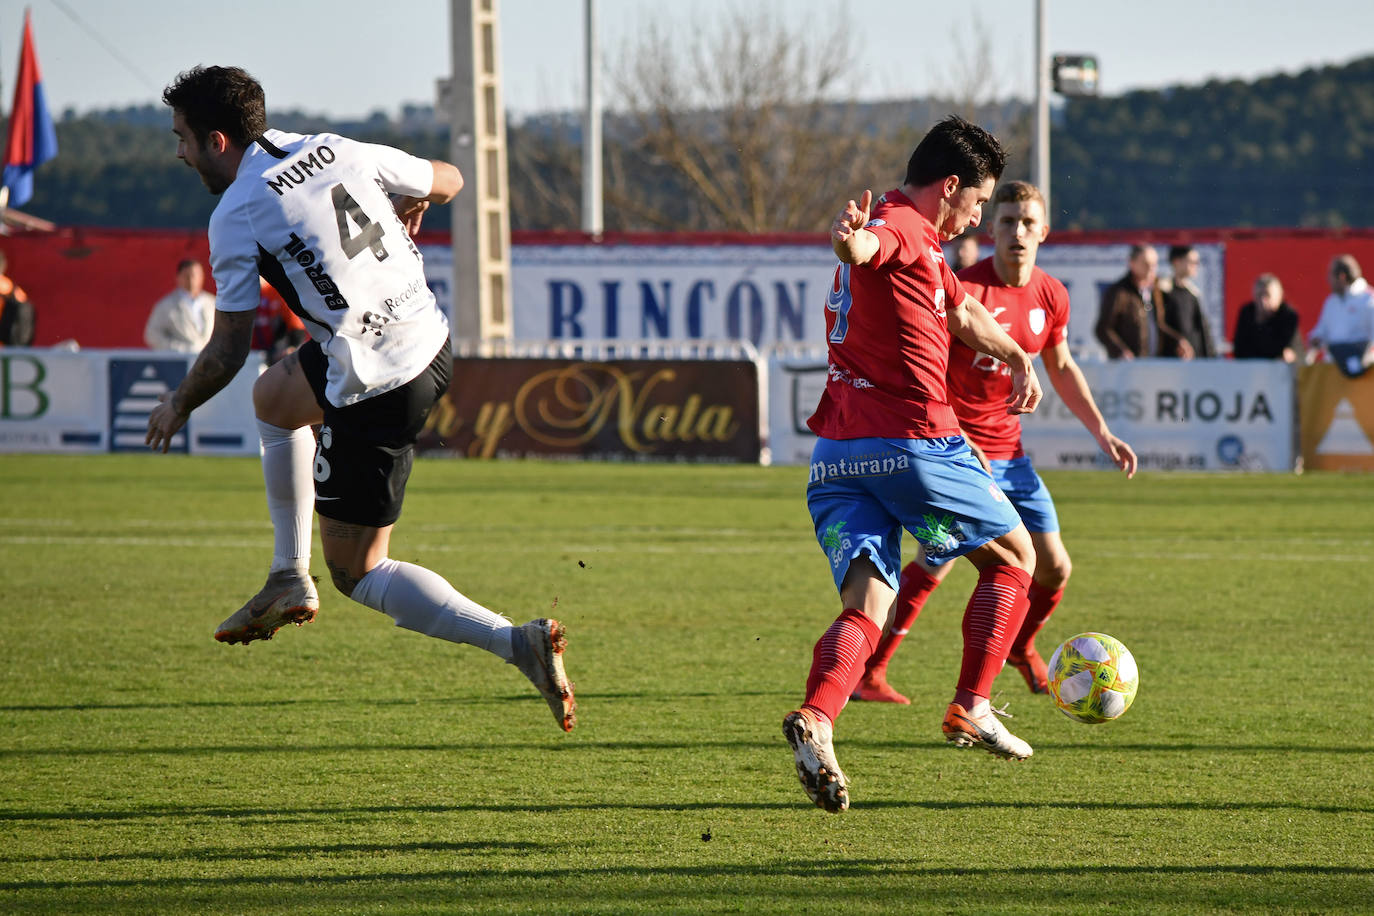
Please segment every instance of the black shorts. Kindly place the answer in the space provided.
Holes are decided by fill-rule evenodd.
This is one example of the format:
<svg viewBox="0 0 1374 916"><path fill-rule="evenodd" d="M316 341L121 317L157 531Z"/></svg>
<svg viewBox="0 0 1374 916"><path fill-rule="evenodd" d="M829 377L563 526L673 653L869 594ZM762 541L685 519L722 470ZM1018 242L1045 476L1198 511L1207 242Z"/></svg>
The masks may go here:
<svg viewBox="0 0 1374 916"><path fill-rule="evenodd" d="M325 395L327 361L318 343L312 339L297 350L303 371L324 414L314 462L315 506L318 515L343 522L379 528L393 524L400 515L405 488L413 463L414 445L434 404L447 392L452 366L451 350L447 339L431 364L416 378L398 388L342 408L331 405Z"/></svg>

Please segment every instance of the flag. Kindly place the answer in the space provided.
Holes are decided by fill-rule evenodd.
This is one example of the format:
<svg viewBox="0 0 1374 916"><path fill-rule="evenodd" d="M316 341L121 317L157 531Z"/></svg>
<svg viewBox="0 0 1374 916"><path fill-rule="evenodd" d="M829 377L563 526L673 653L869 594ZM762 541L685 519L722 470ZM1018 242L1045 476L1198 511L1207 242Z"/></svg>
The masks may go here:
<svg viewBox="0 0 1374 916"><path fill-rule="evenodd" d="M27 203L33 193L33 172L37 166L55 157L57 153L57 142L54 124L46 104L32 33L29 13L26 9L16 88L10 119L8 141L0 183L10 190L10 204L17 206Z"/></svg>

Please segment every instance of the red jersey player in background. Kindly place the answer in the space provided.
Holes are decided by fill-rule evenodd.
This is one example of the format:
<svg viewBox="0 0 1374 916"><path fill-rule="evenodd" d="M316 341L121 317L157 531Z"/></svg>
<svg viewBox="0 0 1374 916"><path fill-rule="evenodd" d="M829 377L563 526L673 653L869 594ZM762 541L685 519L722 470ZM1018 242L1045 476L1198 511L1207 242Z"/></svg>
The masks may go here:
<svg viewBox="0 0 1374 916"><path fill-rule="evenodd" d="M833 749L833 725L880 639L897 591L902 529L917 537L926 561L935 567L967 555L980 572L964 617L964 663L941 730L957 746L980 746L999 756L1020 759L1031 756L1032 747L1003 728L990 709L988 694L1025 612L1034 554L1028 531L959 433L959 423L947 399L945 366L950 333L1011 367L1009 395L1003 409L1017 414L1032 411L1042 395L1030 358L964 288L944 260L940 244L977 225L1006 159L995 137L961 118L949 117L932 128L911 155L904 184L882 195L870 215L871 191L848 203L831 226L832 247L840 260L827 302L828 380L810 427L819 436L811 460L807 499L818 542L827 556L844 610L815 645L803 706L785 716L783 726L803 788L817 805L835 813L849 807L847 786Z"/></svg>
<svg viewBox="0 0 1374 916"><path fill-rule="evenodd" d="M302 345L309 337L303 322L286 304L283 298L264 278L260 278L259 306L255 315L251 350L264 352L267 364L273 365Z"/></svg>
<svg viewBox="0 0 1374 916"><path fill-rule="evenodd" d="M995 245L994 254L957 274L966 291L977 298L1027 354L1040 354L1048 380L1063 402L1085 426L1114 465L1133 477L1138 461L1130 446L1111 433L1066 342L1070 300L1064 285L1035 266L1038 248L1048 234L1043 195L1033 184L1016 180L1000 186L993 199L992 228ZM1071 560L1062 542L1053 500L1022 449L1020 419L1007 413L1004 406L1014 384L1008 367L952 338L948 366L948 391L965 436L980 454L1027 527L1034 545L1035 563L1027 613L1012 643L1007 661L1020 671L1033 693L1047 693L1046 664L1035 648L1034 638L1058 604L1071 571ZM948 573L948 565L929 569L915 561L905 566L891 624L872 656L852 699L906 704L910 701L886 683L886 664L932 592Z"/></svg>

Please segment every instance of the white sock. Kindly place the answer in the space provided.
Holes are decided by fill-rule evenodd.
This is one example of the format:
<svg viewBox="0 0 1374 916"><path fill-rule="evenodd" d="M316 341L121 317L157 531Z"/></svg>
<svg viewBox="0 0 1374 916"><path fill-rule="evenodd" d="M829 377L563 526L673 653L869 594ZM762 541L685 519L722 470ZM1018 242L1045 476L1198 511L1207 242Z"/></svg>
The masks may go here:
<svg viewBox="0 0 1374 916"><path fill-rule="evenodd" d="M274 553L271 571L294 569L308 571L310 563L314 494L313 473L314 437L309 427L288 430L257 420L263 447L262 462L269 514L274 530Z"/></svg>
<svg viewBox="0 0 1374 916"><path fill-rule="evenodd" d="M465 597L441 576L423 567L386 558L359 580L352 593L353 600L391 616L398 626L427 635L484 649L509 662L512 658L510 621Z"/></svg>

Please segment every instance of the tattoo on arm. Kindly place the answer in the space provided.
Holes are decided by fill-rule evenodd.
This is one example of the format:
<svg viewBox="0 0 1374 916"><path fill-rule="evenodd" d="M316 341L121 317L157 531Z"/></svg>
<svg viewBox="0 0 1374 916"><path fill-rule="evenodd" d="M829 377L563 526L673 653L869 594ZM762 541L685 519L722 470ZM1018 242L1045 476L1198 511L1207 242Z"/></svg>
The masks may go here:
<svg viewBox="0 0 1374 916"><path fill-rule="evenodd" d="M250 348L255 313L251 311L239 312L216 312L214 329L212 335L174 395L173 405L180 414L187 415L224 388L244 364Z"/></svg>

